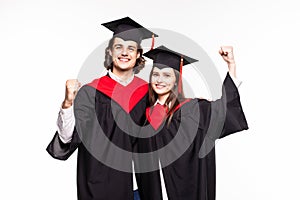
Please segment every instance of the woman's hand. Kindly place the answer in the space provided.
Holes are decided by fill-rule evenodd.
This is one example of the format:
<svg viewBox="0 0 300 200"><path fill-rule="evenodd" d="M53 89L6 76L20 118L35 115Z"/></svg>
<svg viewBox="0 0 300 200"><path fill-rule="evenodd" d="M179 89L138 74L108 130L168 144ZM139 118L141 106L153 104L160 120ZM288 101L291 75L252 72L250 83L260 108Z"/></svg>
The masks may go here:
<svg viewBox="0 0 300 200"><path fill-rule="evenodd" d="M227 64L228 66L229 73L234 77L236 78L236 66L234 58L233 49L233 47L231 46L221 46L219 52L219 53Z"/></svg>

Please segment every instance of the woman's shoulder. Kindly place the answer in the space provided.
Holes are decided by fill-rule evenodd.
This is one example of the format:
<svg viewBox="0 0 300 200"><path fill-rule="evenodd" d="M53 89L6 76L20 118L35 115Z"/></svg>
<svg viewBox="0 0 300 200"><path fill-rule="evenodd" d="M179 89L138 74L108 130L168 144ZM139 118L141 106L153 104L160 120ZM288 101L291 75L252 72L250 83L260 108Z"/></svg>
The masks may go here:
<svg viewBox="0 0 300 200"><path fill-rule="evenodd" d="M207 99L199 98L191 98L193 99L188 99L190 100L186 103L185 108L186 112L185 113L190 115L192 113L198 113L198 112L203 114L208 113L210 112L211 106L211 101Z"/></svg>
<svg viewBox="0 0 300 200"><path fill-rule="evenodd" d="M193 109L194 106L199 106L199 104L202 105L208 105L212 102L206 99L192 98L187 98L183 100L182 99L181 103L178 103L180 104L176 106L175 110L181 109L185 108L183 109L190 108L188 109Z"/></svg>
<svg viewBox="0 0 300 200"><path fill-rule="evenodd" d="M190 101L191 104L196 104L200 105L198 104L205 106L206 105L210 105L212 101L208 99L202 98L192 98Z"/></svg>

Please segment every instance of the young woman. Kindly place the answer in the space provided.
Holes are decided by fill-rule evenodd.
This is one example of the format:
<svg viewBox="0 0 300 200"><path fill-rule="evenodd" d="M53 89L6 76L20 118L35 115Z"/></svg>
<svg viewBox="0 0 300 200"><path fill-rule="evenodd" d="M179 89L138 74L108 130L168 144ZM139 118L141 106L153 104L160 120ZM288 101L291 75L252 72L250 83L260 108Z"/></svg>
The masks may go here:
<svg viewBox="0 0 300 200"><path fill-rule="evenodd" d="M182 88L181 67L190 63L196 62L196 60L170 50L163 46L161 46L144 54L147 57L153 59L153 67L150 76L149 98L150 106L146 112L147 120L146 124L151 126L150 131L144 131L140 133L150 136L146 140L151 141L151 151L158 156L162 169L164 182L169 200L215 200L215 150L214 148L215 140L226 136L236 132L249 129L243 112L237 88L233 80L235 76L235 64L232 49L232 47L221 47L219 53L227 63L229 71L223 83L222 98L215 101L209 101L202 99L189 99L185 98ZM155 163L157 159L153 159Z"/></svg>

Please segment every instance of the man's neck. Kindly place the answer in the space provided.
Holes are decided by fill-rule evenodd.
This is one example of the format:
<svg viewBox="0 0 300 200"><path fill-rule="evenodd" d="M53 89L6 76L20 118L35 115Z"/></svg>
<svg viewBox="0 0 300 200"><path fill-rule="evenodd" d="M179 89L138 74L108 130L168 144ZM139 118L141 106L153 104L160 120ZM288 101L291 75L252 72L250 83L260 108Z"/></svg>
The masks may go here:
<svg viewBox="0 0 300 200"><path fill-rule="evenodd" d="M118 76L118 73L113 73L110 69L108 73L111 78L120 84L124 86L126 86L133 81L134 77L134 76L133 72L132 71L130 77L127 72L125 77L125 73L121 73L121 76Z"/></svg>
<svg viewBox="0 0 300 200"><path fill-rule="evenodd" d="M115 67L112 72L112 73L118 77L123 81L125 81L131 78L133 74L133 70L131 70L133 69L124 71L120 70L117 70Z"/></svg>

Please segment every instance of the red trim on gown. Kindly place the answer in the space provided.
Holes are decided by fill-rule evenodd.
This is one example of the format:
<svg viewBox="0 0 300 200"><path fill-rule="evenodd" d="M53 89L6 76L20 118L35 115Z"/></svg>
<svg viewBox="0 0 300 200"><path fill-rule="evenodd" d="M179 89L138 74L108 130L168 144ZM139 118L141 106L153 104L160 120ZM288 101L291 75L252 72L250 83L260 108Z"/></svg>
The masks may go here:
<svg viewBox="0 0 300 200"><path fill-rule="evenodd" d="M157 130L161 125L163 123L167 116L168 108L167 109L166 105L162 105L158 103L156 105L150 108L151 107L146 108L146 117L150 124L154 129L155 130ZM176 107L173 112L177 111L181 106L190 101L190 99L186 99L186 100L182 102L178 105Z"/></svg>
<svg viewBox="0 0 300 200"><path fill-rule="evenodd" d="M148 91L148 83L142 79L135 76L131 83L130 83L126 86L124 86L120 84L108 76L103 76L102 78L96 79L90 83L88 85L96 89L109 97L117 103L128 113L132 110L139 101L145 96Z"/></svg>

